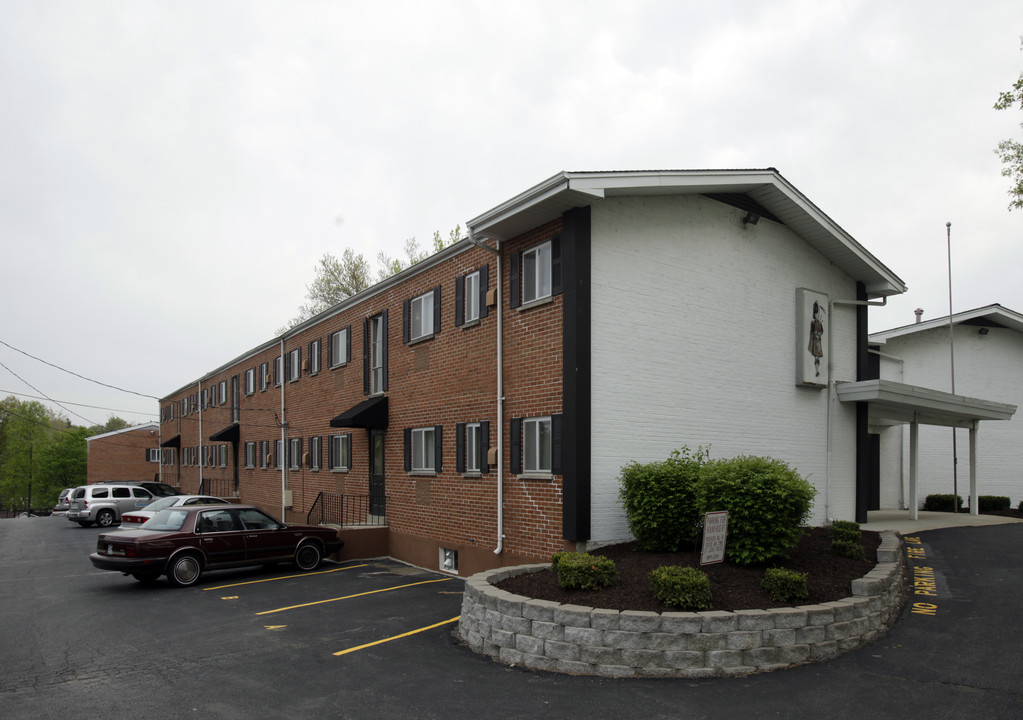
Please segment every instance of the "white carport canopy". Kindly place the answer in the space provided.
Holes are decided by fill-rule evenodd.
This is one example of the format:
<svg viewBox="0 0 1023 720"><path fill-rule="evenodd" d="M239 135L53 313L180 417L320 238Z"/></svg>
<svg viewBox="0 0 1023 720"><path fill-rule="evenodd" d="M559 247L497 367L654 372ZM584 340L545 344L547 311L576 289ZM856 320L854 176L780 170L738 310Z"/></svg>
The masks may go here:
<svg viewBox="0 0 1023 720"><path fill-rule="evenodd" d="M918 429L920 424L934 425L969 429L970 513L977 515L979 511L976 464L978 427L981 420L1009 420L1016 411L1017 406L929 389L886 380L875 379L864 381L837 383L837 395L841 402L867 402L870 425L910 424L910 460L909 519L916 520L918 516Z"/></svg>

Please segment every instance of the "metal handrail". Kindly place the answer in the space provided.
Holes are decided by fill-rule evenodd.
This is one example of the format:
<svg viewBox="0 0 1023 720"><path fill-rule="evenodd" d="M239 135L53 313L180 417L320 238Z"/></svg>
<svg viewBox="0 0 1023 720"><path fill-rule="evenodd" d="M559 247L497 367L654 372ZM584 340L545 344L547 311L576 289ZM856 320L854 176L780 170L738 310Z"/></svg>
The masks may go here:
<svg viewBox="0 0 1023 720"><path fill-rule="evenodd" d="M333 524L345 526L386 526L386 517L383 509L386 505L386 496L366 495L344 495L320 491L307 516L307 524Z"/></svg>

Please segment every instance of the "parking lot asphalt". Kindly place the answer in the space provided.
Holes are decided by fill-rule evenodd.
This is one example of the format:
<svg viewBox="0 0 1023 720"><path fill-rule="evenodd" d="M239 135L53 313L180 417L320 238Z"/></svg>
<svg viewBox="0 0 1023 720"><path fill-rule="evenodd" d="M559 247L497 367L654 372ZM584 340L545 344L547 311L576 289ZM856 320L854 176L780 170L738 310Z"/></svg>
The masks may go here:
<svg viewBox="0 0 1023 720"><path fill-rule="evenodd" d="M95 570L87 559L99 533L55 517L0 520L0 716L7 718L247 718L269 716L295 718L533 718L900 717L1017 718L1023 715L1023 627L1018 621L1023 590L1023 524L933 530L906 537L912 595L893 630L871 644L828 662L748 677L701 680L616 680L535 672L502 665L466 650L452 635L461 604L463 580L383 559L324 564L317 573L300 573L283 564L271 572L251 569L207 573L195 587L174 590L163 581L147 587L117 573Z"/></svg>

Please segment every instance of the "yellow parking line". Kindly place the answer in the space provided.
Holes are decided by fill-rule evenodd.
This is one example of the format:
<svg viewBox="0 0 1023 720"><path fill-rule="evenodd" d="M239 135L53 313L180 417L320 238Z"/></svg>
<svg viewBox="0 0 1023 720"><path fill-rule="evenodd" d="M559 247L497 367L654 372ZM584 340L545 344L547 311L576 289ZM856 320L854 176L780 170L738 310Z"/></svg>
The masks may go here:
<svg viewBox="0 0 1023 720"><path fill-rule="evenodd" d="M458 621L461 616L459 616L428 626L387 638L333 653L336 656L340 656L395 640L396 640Z"/></svg>
<svg viewBox="0 0 1023 720"><path fill-rule="evenodd" d="M257 616L272 614L289 610L307 607L363 596L405 588L425 584L448 581L450 578L439 579L423 581L404 585L358 593L342 597L333 598L270 610L256 613Z"/></svg>
<svg viewBox="0 0 1023 720"><path fill-rule="evenodd" d="M203 591L216 590L275 581L297 577L305 577L315 575L332 573L355 568L366 567L368 564L359 564L361 565L348 566L321 571L313 572L305 572L289 575L237 583L219 586L203 588Z"/></svg>

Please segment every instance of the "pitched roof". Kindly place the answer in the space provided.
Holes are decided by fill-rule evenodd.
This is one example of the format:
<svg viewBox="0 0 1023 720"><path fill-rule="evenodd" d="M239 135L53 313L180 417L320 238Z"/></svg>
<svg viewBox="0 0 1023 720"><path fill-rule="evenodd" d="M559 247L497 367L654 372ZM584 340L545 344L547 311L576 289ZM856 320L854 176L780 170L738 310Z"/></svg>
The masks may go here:
<svg viewBox="0 0 1023 720"><path fill-rule="evenodd" d="M470 235L506 240L559 217L566 211L576 207L589 205L609 197L698 194L712 196L734 205L737 197L744 196L770 213L769 217L785 225L854 279L864 283L870 297L880 297L906 292L905 283L772 168L740 170L689 170L562 172L493 208L468 222Z"/></svg>
<svg viewBox="0 0 1023 720"><path fill-rule="evenodd" d="M953 314L951 321L953 325L969 325L993 327L1003 327L1023 332L1023 314L1008 309L998 304L992 304L984 307ZM875 333L869 334L869 342L883 344L891 339L940 328L947 328L949 324L949 316L942 317L898 327Z"/></svg>

